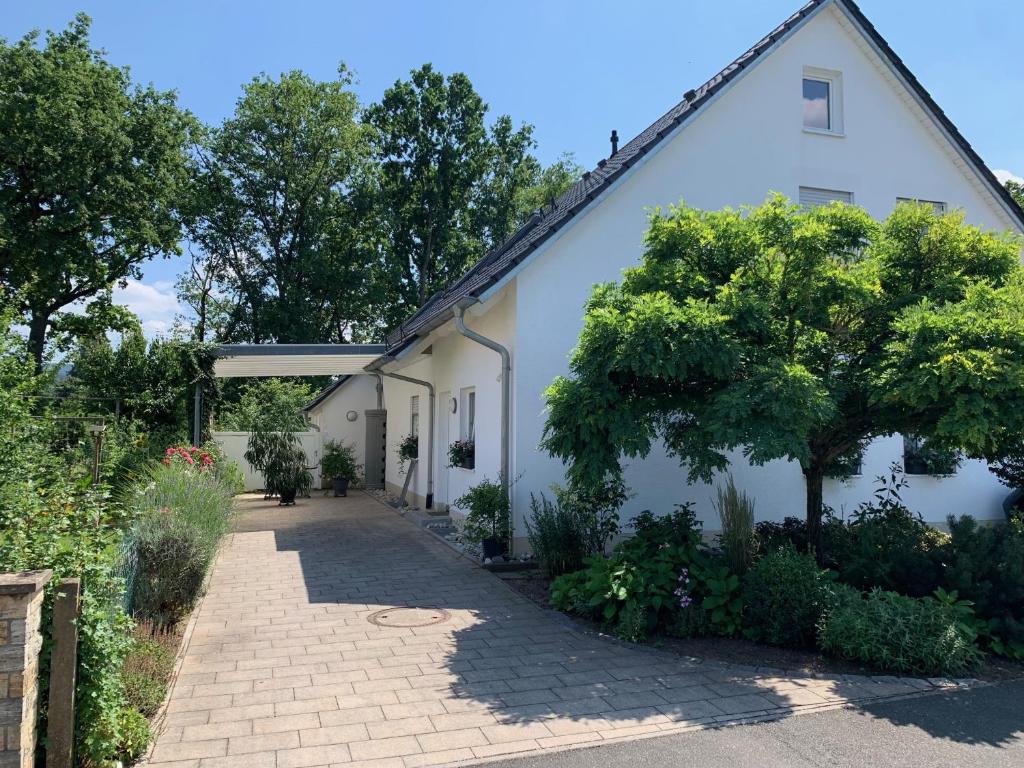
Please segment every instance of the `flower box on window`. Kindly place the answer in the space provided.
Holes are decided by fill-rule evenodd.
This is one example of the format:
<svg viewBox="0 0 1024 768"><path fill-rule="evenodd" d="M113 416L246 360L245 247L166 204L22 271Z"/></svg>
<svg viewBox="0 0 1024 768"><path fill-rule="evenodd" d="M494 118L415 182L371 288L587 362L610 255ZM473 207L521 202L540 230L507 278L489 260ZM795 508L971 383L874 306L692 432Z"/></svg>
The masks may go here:
<svg viewBox="0 0 1024 768"><path fill-rule="evenodd" d="M449 465L453 467L460 467L466 469L474 469L475 465L475 442L471 440L458 440L451 444L448 451Z"/></svg>

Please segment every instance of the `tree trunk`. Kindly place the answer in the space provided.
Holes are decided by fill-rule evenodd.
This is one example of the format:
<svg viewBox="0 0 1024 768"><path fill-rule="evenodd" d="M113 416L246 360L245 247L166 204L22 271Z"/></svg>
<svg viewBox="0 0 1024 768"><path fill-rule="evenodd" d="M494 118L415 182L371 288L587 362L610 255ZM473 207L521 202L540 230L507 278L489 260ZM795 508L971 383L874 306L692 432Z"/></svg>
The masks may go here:
<svg viewBox="0 0 1024 768"><path fill-rule="evenodd" d="M29 325L28 350L33 358L36 375L42 371L49 314L44 311L31 309Z"/></svg>
<svg viewBox="0 0 1024 768"><path fill-rule="evenodd" d="M823 555L822 519L823 509L823 482L825 474L823 465L816 461L812 461L811 465L803 469L806 488L806 518L807 540L809 550L813 550L817 559L821 562Z"/></svg>

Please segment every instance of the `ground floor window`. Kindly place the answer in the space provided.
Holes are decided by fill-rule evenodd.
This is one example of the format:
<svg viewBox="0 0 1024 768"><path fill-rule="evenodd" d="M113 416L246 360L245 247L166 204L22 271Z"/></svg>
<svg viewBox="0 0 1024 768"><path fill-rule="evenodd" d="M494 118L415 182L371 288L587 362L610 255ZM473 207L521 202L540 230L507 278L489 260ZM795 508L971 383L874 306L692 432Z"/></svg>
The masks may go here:
<svg viewBox="0 0 1024 768"><path fill-rule="evenodd" d="M903 446L904 472L909 475L951 475L955 474L961 460L960 452L929 446L925 439L911 435L903 436Z"/></svg>

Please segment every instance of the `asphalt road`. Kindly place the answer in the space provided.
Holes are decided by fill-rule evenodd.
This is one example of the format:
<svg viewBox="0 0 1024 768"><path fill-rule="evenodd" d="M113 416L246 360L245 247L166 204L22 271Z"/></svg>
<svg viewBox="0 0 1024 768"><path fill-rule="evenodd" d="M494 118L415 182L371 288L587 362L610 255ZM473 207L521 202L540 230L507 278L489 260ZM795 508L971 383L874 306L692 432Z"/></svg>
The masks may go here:
<svg viewBox="0 0 1024 768"><path fill-rule="evenodd" d="M826 766L833 768L895 767L904 768L976 768L1021 768L1024 764L1024 680L975 689L872 704L853 710L838 710L812 715L802 715L775 722L702 731L495 763L508 768L656 768L671 766L699 766L703 768L803 768Z"/></svg>

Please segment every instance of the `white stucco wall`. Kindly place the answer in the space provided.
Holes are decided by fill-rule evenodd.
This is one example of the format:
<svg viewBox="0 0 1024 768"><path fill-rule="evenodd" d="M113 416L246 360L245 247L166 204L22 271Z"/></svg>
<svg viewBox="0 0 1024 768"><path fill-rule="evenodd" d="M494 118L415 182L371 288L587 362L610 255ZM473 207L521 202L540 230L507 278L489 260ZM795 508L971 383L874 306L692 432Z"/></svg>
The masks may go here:
<svg viewBox="0 0 1024 768"><path fill-rule="evenodd" d="M451 322L417 347L429 347L430 354L412 353L389 368L409 377L433 381L435 388L435 506L444 509L473 485L486 478L496 480L500 471L500 358L497 353L458 334ZM409 433L411 396L420 395L420 429L419 466L409 488L419 506L424 504L427 491L427 392L424 387L385 377L385 403L388 413L387 483L393 492L399 491L405 479L398 466L397 447L400 440ZM467 327L508 347L514 360L515 291L509 290L494 298L484 307L467 311L465 318ZM476 393L476 462L473 470L447 466L448 445L460 437L461 412L452 413L449 406L450 397L460 400L462 391L472 387Z"/></svg>
<svg viewBox="0 0 1024 768"><path fill-rule="evenodd" d="M366 410L377 408L377 377L368 375L354 375L348 379L326 399L308 412L311 423L321 432L323 445L330 440L338 441L354 446L357 460L360 464L365 465ZM355 421L349 421L346 414L350 411L355 411L357 416Z"/></svg>
<svg viewBox="0 0 1024 768"><path fill-rule="evenodd" d="M582 307L594 283L618 279L623 268L639 263L646 208L680 201L706 209L761 203L770 191L779 191L796 200L800 185L852 191L855 203L884 219L900 196L936 200L964 209L969 222L1005 231L1011 222L946 145L927 126L927 120L844 27L835 9L826 9L763 60L548 246L541 249L514 280L518 313L514 361L517 483L513 499L520 527L530 495L564 478L561 465L536 450L543 429L543 391L555 376L568 372L568 360L582 326ZM912 477L903 499L929 521L941 521L949 514L970 513L983 518L998 517L1004 490L980 463L966 462L952 478ZM709 501L713 486L688 486L677 461L658 454L630 467L626 476L636 495L623 512L624 520L644 509L667 513L675 502L694 501L708 528L719 527ZM732 467L737 483L755 497L760 518L777 519L803 513L803 481L797 465L779 461L763 467L750 467L740 458ZM818 135L802 131L801 82L805 65L842 72L845 137ZM847 483L828 482L825 501L837 509L850 509L871 496L875 477L901 458L899 437L872 444L865 460L864 477Z"/></svg>

